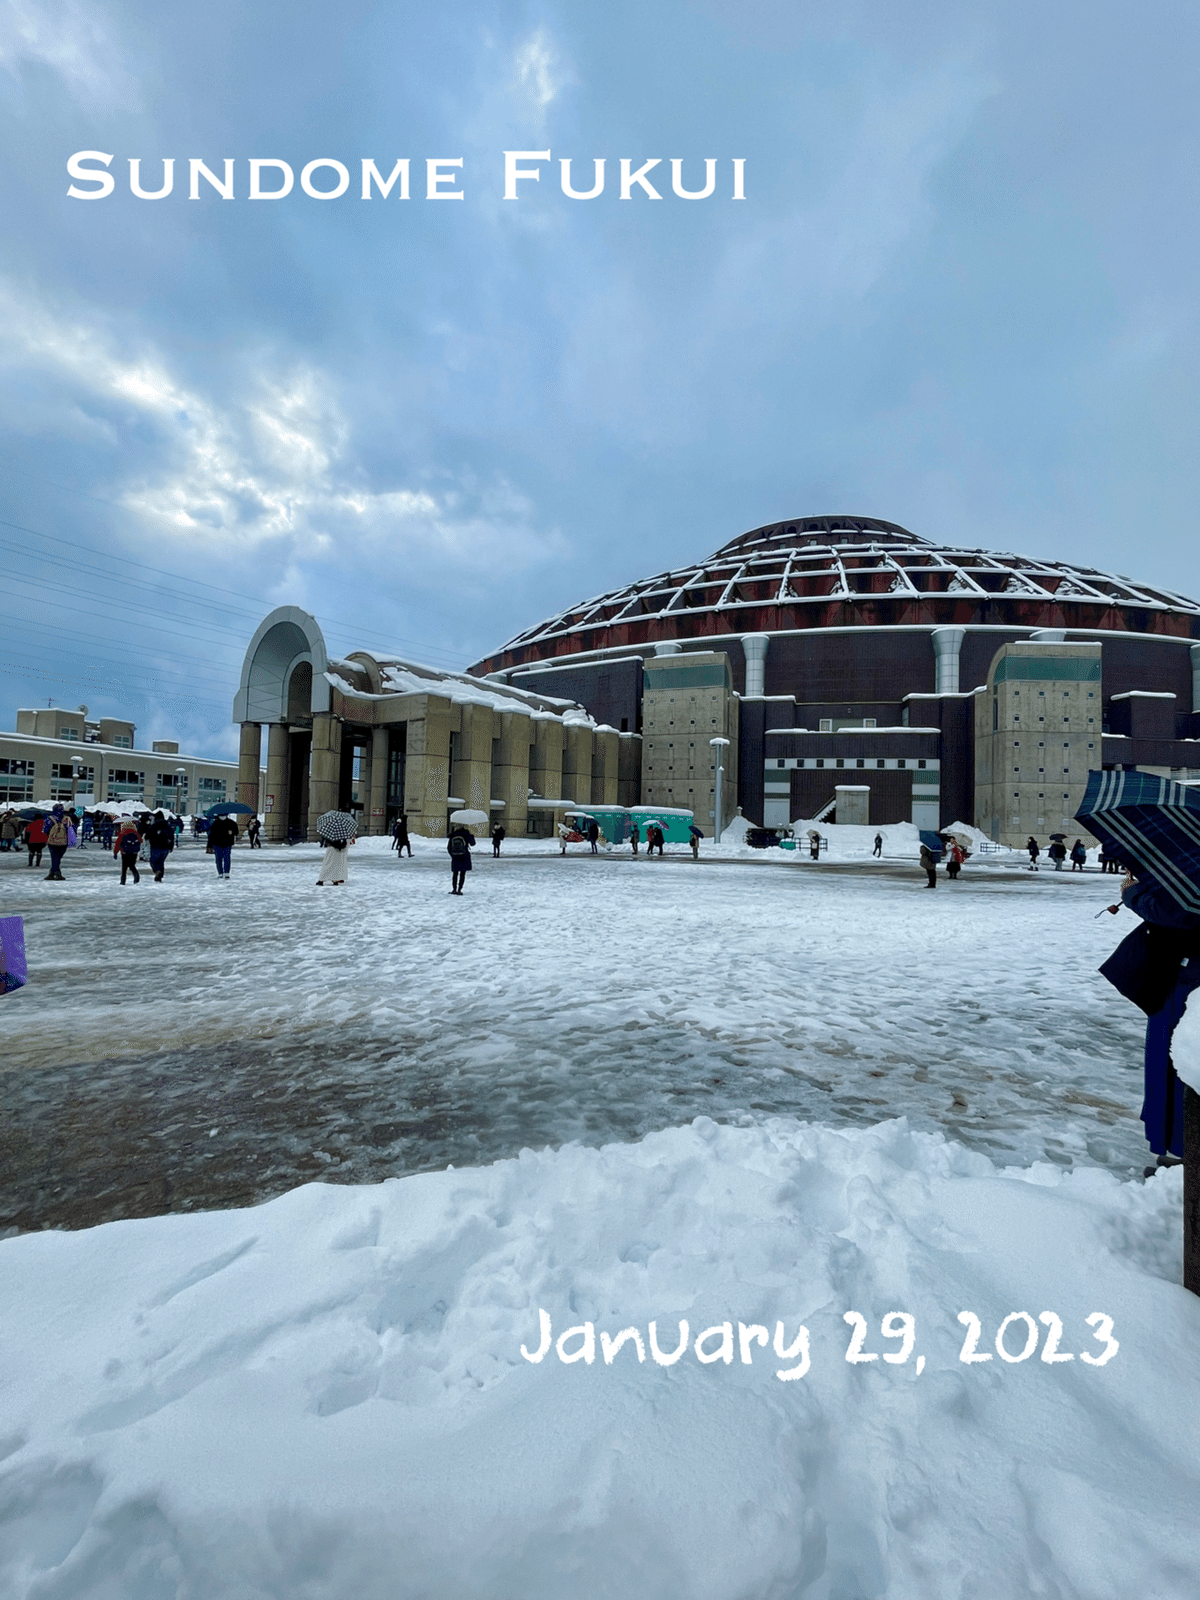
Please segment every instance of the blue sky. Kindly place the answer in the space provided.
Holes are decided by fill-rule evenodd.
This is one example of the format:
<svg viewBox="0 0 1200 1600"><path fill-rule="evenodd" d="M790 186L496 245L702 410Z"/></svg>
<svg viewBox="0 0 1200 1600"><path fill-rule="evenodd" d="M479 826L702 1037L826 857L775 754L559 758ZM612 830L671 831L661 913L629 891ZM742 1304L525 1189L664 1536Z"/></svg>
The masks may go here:
<svg viewBox="0 0 1200 1600"><path fill-rule="evenodd" d="M0 727L45 698L137 719L141 738L174 736L199 753L234 749L229 707L245 642L270 605L295 602L317 613L333 652L370 644L459 667L577 598L704 555L741 531L777 518L836 510L878 515L938 540L1080 561L1199 596L1196 286L1200 12L1180 5L632 4L120 4L0 0L0 431ZM67 158L78 149L113 153L114 195L96 203L68 198ZM412 199L359 200L359 162L412 160ZM296 170L294 192L274 203L247 200L249 158L282 158ZM319 202L300 192L300 168L326 156L346 163L353 181L343 199ZM235 200L187 198L190 159L235 160ZM551 149L541 180L502 200L504 149ZM661 201L616 197L619 158L656 158ZM424 199L425 158L462 156L462 202ZM671 157L697 188L706 157L720 158L714 198L683 202L669 193ZM569 155L577 188L604 156L607 189L595 202L564 198L556 164ZM155 189L167 155L176 160L174 194L146 202L129 194L128 158ZM731 201L733 156L746 159L746 201Z"/></svg>

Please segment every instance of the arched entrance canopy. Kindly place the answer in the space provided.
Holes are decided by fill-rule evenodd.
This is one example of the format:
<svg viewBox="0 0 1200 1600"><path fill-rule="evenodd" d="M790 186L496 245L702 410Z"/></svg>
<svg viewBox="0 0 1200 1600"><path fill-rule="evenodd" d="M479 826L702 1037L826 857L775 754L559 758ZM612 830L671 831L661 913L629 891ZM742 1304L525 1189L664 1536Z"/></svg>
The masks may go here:
<svg viewBox="0 0 1200 1600"><path fill-rule="evenodd" d="M233 720L238 723L285 723L289 721L289 686L294 670L303 663L311 667L311 690L306 715L330 711L330 689L325 674L327 667L326 645L315 617L298 607L286 606L274 609L259 626L247 650L233 709ZM291 717L297 712L293 703Z"/></svg>

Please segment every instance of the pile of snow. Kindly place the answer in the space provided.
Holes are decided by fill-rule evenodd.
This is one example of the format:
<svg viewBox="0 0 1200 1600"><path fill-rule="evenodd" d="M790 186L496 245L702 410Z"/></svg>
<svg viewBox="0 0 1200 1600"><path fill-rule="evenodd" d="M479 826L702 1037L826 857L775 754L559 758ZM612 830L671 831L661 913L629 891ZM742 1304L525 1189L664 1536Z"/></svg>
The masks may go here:
<svg viewBox="0 0 1200 1600"><path fill-rule="evenodd" d="M986 1158L897 1122L843 1132L781 1120L738 1129L701 1119L627 1145L565 1149L360 1188L307 1185L256 1209L114 1223L79 1234L29 1234L0 1243L5 1330L0 1430L0 1592L90 1597L193 1595L355 1600L613 1597L763 1600L777 1596L1008 1600L1037 1596L1177 1600L1194 1595L1200 1562L1200 1464L1192 1419L1200 1409L1200 1301L1178 1286L1181 1185L1177 1171L1128 1185L1099 1170L998 1170ZM855 1364L846 1312L865 1319Z"/></svg>
<svg viewBox="0 0 1200 1600"><path fill-rule="evenodd" d="M1200 991L1193 991L1184 1013L1171 1038L1171 1059L1179 1078L1200 1094Z"/></svg>

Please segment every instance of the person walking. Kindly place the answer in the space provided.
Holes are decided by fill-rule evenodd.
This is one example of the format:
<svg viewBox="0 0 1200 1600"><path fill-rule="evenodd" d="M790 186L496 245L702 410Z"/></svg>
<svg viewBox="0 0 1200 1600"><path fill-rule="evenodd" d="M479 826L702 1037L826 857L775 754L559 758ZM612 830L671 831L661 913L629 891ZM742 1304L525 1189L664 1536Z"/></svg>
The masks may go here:
<svg viewBox="0 0 1200 1600"><path fill-rule="evenodd" d="M14 811L10 809L4 813L3 818L0 822L0 850L9 854L14 848L19 833L19 823Z"/></svg>
<svg viewBox="0 0 1200 1600"><path fill-rule="evenodd" d="M639 854L640 832L638 824L634 822L631 827L629 836L632 849L632 853L635 857Z"/></svg>
<svg viewBox="0 0 1200 1600"><path fill-rule="evenodd" d="M114 831L113 819L106 815L102 815L100 823L100 839L101 847L106 850L110 849L113 843Z"/></svg>
<svg viewBox="0 0 1200 1600"><path fill-rule="evenodd" d="M967 855L957 840L953 840L949 848L947 864L947 876L952 881L956 880Z"/></svg>
<svg viewBox="0 0 1200 1600"><path fill-rule="evenodd" d="M1148 1178L1159 1168L1178 1164L1184 1158L1184 1084L1176 1073L1170 1054L1171 1037L1192 993L1200 984L1200 917L1186 912L1157 886L1141 883L1127 870L1121 886L1121 900L1145 924L1129 935L1099 971L1147 1015L1144 1055L1144 1099L1140 1114L1150 1147L1157 1157L1157 1165L1144 1170Z"/></svg>
<svg viewBox="0 0 1200 1600"><path fill-rule="evenodd" d="M699 848L700 840L704 837L702 832L694 823L689 825L690 843L694 861L699 859Z"/></svg>
<svg viewBox="0 0 1200 1600"><path fill-rule="evenodd" d="M465 874L472 869L470 850L477 842L475 837L463 825L457 825L448 839L447 846L452 872L452 887L450 893L461 895L465 881Z"/></svg>
<svg viewBox="0 0 1200 1600"><path fill-rule="evenodd" d="M873 857L880 858L882 854L883 841L883 837L881 833L877 832L874 840Z"/></svg>
<svg viewBox="0 0 1200 1600"><path fill-rule="evenodd" d="M1072 846L1070 854L1072 872L1084 870L1087 857L1086 849L1081 840L1077 837Z"/></svg>
<svg viewBox="0 0 1200 1600"><path fill-rule="evenodd" d="M119 827L113 847L114 858L119 858L121 863L120 885L126 884L128 872L132 871L134 884L141 882L137 864L141 845L141 837L132 819L124 819Z"/></svg>
<svg viewBox="0 0 1200 1600"><path fill-rule="evenodd" d="M936 870L938 857L926 844L922 843L920 847L920 863L927 875L927 882L925 887L929 889L937 889L937 874Z"/></svg>
<svg viewBox="0 0 1200 1600"><path fill-rule="evenodd" d="M213 854L219 879L223 881L229 881L231 866L231 850L237 838L237 826L232 817L225 815L214 818L209 826L207 852Z"/></svg>
<svg viewBox="0 0 1200 1600"><path fill-rule="evenodd" d="M1063 871L1063 863L1067 856L1067 848L1062 839L1053 839L1047 852L1054 865L1056 871Z"/></svg>
<svg viewBox="0 0 1200 1600"><path fill-rule="evenodd" d="M816 861L819 859L820 842L820 835L814 830L810 830L808 834L810 855L811 860Z"/></svg>
<svg viewBox="0 0 1200 1600"><path fill-rule="evenodd" d="M656 848L661 859L664 852L665 837L663 828L659 824L654 824L649 831L649 839L648 854L653 854Z"/></svg>
<svg viewBox="0 0 1200 1600"><path fill-rule="evenodd" d="M598 840L600 831L598 824L594 818L589 818L586 829L586 835L590 848L590 853L594 854L598 854Z"/></svg>
<svg viewBox="0 0 1200 1600"><path fill-rule="evenodd" d="M175 831L173 826L166 818L162 810L158 810L154 815L147 830L146 838L150 852L150 863L154 882L162 882L164 878L166 859L175 846Z"/></svg>
<svg viewBox="0 0 1200 1600"><path fill-rule="evenodd" d="M71 826L62 805L55 805L46 826L46 843L50 853L50 869L44 881L65 881L61 869L61 864L70 843Z"/></svg>
<svg viewBox="0 0 1200 1600"><path fill-rule="evenodd" d="M506 836L506 832L502 824L497 823L491 833L491 837L494 858L498 858L501 851L501 844Z"/></svg>
<svg viewBox="0 0 1200 1600"><path fill-rule="evenodd" d="M251 849L261 849L261 822L256 814L251 819L247 829L247 833Z"/></svg>
<svg viewBox="0 0 1200 1600"><path fill-rule="evenodd" d="M325 846L325 853L321 861L317 886L323 886L328 883L334 886L345 885L348 873L348 847L353 841L320 838L319 842Z"/></svg>
<svg viewBox="0 0 1200 1600"><path fill-rule="evenodd" d="M406 850L410 859L412 858L412 851L406 815L402 812L397 818L392 828L393 844L399 859Z"/></svg>
<svg viewBox="0 0 1200 1600"><path fill-rule="evenodd" d="M1026 847L1030 857L1030 870L1035 871L1039 870L1038 863L1038 858L1040 854L1040 847L1037 841L1033 836L1029 836Z"/></svg>
<svg viewBox="0 0 1200 1600"><path fill-rule="evenodd" d="M26 830L26 841L29 867L40 867L47 838L47 819L40 815L30 821Z"/></svg>

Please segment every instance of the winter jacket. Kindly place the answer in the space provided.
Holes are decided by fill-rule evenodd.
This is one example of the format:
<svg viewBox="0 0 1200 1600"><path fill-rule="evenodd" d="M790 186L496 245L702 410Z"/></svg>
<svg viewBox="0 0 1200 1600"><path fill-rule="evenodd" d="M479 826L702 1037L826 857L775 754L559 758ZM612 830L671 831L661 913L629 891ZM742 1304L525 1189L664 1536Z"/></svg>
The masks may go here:
<svg viewBox="0 0 1200 1600"><path fill-rule="evenodd" d="M236 824L229 816L219 816L213 820L209 827L208 836L209 845L212 849L229 848L236 842L238 832Z"/></svg>
<svg viewBox="0 0 1200 1600"><path fill-rule="evenodd" d="M141 836L133 822L128 822L121 827L115 842L113 851L114 857L123 854L137 856L141 846Z"/></svg>

